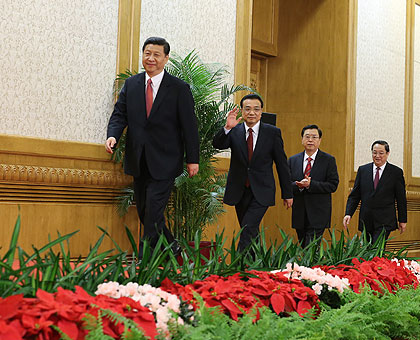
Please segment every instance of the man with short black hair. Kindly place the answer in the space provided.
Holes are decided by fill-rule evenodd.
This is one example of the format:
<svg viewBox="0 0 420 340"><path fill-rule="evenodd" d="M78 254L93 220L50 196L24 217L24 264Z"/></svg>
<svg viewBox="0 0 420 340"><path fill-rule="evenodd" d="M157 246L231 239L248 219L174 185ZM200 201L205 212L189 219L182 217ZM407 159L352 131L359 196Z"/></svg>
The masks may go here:
<svg viewBox="0 0 420 340"><path fill-rule="evenodd" d="M399 229L401 234L405 231L407 222L407 206L404 175L402 169L386 161L390 153L389 145L386 141L378 140L372 144L371 149L373 162L364 165L359 167L353 188L348 197L345 216L343 220L344 227L347 228L354 213L360 201L361 203L358 228L361 232L365 227L368 236L373 244L377 239L383 230L385 233L385 239L388 239L391 231ZM398 215L398 222L396 215L395 202L397 203Z"/></svg>
<svg viewBox="0 0 420 340"><path fill-rule="evenodd" d="M242 230L238 247L238 251L243 251L259 234L259 225L268 207L275 205L275 193L276 189L272 167L275 162L284 204L288 208L292 207L293 201L289 170L287 166L287 159L283 146L283 141L280 129L274 126L261 122L263 103L262 99L256 94L250 94L243 97L240 103L242 113L243 123L239 123L241 119L237 117L239 107L229 112L225 126L216 135L213 140L213 146L219 150L231 148L231 159L224 198L224 202L229 205L235 206L237 217Z"/></svg>
<svg viewBox="0 0 420 340"><path fill-rule="evenodd" d="M302 144L305 150L289 158L288 162L291 173L294 201L292 209L292 226L296 231L299 241L304 248L316 238L317 239L323 235L325 228L329 228L331 223L331 194L335 192L339 183L339 178L335 158L331 155L320 150L319 148L322 136L322 130L315 124L306 126L301 130Z"/></svg>
<svg viewBox="0 0 420 340"><path fill-rule="evenodd" d="M194 101L189 85L183 81L167 73L164 68L169 59L170 45L165 39L158 37L150 37L144 43L143 48L142 63L145 71L129 78L125 82L109 121L105 149L111 154L125 127L128 126L125 150L124 167L125 173L134 177L134 190L138 215L144 227L143 239L140 243L139 256L142 256L143 240L147 239L154 248L160 234L165 235L175 254L179 254L180 249L173 236L166 226L164 216L164 212L174 183L174 179L182 173L184 161L184 151L186 156L187 170L190 177L198 173L199 164L199 140L197 122L194 110Z"/></svg>

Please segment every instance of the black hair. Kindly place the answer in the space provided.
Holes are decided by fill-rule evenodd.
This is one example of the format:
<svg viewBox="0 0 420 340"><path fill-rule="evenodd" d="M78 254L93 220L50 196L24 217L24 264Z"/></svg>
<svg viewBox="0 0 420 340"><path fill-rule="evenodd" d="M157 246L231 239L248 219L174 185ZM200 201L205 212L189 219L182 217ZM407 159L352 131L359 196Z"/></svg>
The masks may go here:
<svg viewBox="0 0 420 340"><path fill-rule="evenodd" d="M303 137L305 131L309 129L316 129L318 130L319 138L322 138L322 131L317 125L313 124L309 125L308 125L304 127L303 128L301 132L301 136Z"/></svg>
<svg viewBox="0 0 420 340"><path fill-rule="evenodd" d="M241 109L243 106L243 102L248 99L255 99L259 100L261 104L261 108L263 108L263 101L259 95L255 94L250 94L246 95L241 99L240 104Z"/></svg>
<svg viewBox="0 0 420 340"><path fill-rule="evenodd" d="M383 145L384 146L387 153L390 151L389 145L386 141L382 140L378 140L374 142L373 143L371 147L371 151L373 151L373 149L374 145L379 144L379 145Z"/></svg>
<svg viewBox="0 0 420 340"><path fill-rule="evenodd" d="M163 46L165 55L168 55L170 51L170 46L168 42L163 38L159 37L150 37L148 38L147 38L143 45L142 50L144 52L146 46L150 44L154 45L158 45Z"/></svg>

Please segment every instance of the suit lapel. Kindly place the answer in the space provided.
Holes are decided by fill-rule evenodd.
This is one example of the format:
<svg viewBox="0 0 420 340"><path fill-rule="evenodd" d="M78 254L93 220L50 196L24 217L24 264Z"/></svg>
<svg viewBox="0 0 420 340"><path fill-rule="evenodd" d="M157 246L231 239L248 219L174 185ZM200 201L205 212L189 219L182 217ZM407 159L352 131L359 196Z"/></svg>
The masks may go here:
<svg viewBox="0 0 420 340"><path fill-rule="evenodd" d="M389 164L387 164L384 169L382 175L381 175L376 189L375 192L377 192L390 175L390 168ZM372 184L373 182L373 165L372 167Z"/></svg>
<svg viewBox="0 0 420 340"><path fill-rule="evenodd" d="M239 144L242 156L244 157L245 163L248 163L248 154L246 138L245 127L244 123L241 123L235 131L239 140Z"/></svg>
<svg viewBox="0 0 420 340"><path fill-rule="evenodd" d="M260 125L257 140L253 153L251 160L251 162L257 156L260 151L264 149L263 145L265 144L266 139L266 134L264 133L265 129L264 123L260 122Z"/></svg>
<svg viewBox="0 0 420 340"><path fill-rule="evenodd" d="M166 71L164 71L164 75L158 91L154 101L152 107L149 117L149 119L151 118L158 109L165 97L168 93L169 92L171 83L170 78ZM143 98L145 95L145 91L143 91ZM144 80L143 83L144 85Z"/></svg>
<svg viewBox="0 0 420 340"><path fill-rule="evenodd" d="M318 152L313 163L312 169L311 167L310 177L313 177L314 173L316 175L318 171L322 165L322 161L323 155L322 151L318 149ZM302 168L303 170L303 166L302 164Z"/></svg>
<svg viewBox="0 0 420 340"><path fill-rule="evenodd" d="M299 167L298 171L299 177L297 177L303 179L304 177L303 167L305 151L302 151L298 156L298 162L297 162Z"/></svg>
<svg viewBox="0 0 420 340"><path fill-rule="evenodd" d="M368 178L368 182L370 190L373 196L375 192L373 178L373 162L370 162L368 166L367 173L369 177Z"/></svg>
<svg viewBox="0 0 420 340"><path fill-rule="evenodd" d="M142 107L141 106L141 111L144 112L144 117L146 117L146 109L145 90L145 72L141 73L140 73L138 78L139 94L139 98L140 98L139 102Z"/></svg>

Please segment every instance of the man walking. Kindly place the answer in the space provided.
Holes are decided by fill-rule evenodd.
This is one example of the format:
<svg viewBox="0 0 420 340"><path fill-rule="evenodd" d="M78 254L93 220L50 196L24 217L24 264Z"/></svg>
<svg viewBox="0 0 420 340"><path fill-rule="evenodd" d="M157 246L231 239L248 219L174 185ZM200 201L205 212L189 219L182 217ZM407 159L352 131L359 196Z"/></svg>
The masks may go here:
<svg viewBox="0 0 420 340"><path fill-rule="evenodd" d="M401 234L405 231L407 222L407 206L404 175L402 169L386 161L390 153L389 145L386 141L378 140L372 144L371 149L373 162L364 165L359 167L353 188L348 198L345 215L343 222L344 227L347 228L354 213L360 201L361 203L358 228L361 232L365 227L368 236L373 244L377 239L383 230L385 233L385 239L388 239L391 231L399 229ZM398 221L396 215L395 202L398 210Z"/></svg>
<svg viewBox="0 0 420 340"><path fill-rule="evenodd" d="M331 223L331 194L335 192L339 183L339 178L335 158L319 149L322 136L322 130L316 125L307 125L301 130L302 144L305 150L289 158L288 162L291 173L294 201L292 212L292 226L296 231L299 241L304 248L315 238L318 239L323 235L325 228L329 228Z"/></svg>
<svg viewBox="0 0 420 340"><path fill-rule="evenodd" d="M107 138L105 146L107 152L112 153L113 149L120 137L125 127L128 127L125 151L124 168L125 173L134 177L134 190L137 209L140 220L144 227L143 239L140 243L140 256L142 256L142 249L143 241L147 239L153 248L161 234L165 235L175 254L179 253L180 249L173 236L166 226L164 216L164 212L176 177L182 173L185 152L188 173L190 177L198 173L199 164L199 140L196 116L194 112L194 102L189 85L181 80L167 73L163 68L169 59L170 46L164 38L153 37L147 39L143 46L142 62L145 72L132 76L126 80L108 124Z"/></svg>
<svg viewBox="0 0 420 340"><path fill-rule="evenodd" d="M259 234L259 225L268 207L275 205L275 184L272 166L275 162L280 183L284 205L289 209L293 203L293 198L289 172L280 129L274 126L260 122L263 105L262 99L257 94L250 94L243 97L240 103L242 113L243 123L239 123L240 119L236 119L239 109L235 108L228 115L225 126L217 133L213 140L213 147L220 149L231 148L231 158L224 198L224 202L229 205L235 206L237 217L242 230L238 247L238 251L243 251Z"/></svg>

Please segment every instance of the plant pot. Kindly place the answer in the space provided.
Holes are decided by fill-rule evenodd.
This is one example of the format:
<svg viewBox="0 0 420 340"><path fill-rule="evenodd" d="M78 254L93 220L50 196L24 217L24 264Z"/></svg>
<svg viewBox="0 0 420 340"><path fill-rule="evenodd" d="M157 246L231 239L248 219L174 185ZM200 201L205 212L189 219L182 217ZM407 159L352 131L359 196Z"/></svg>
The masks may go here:
<svg viewBox="0 0 420 340"><path fill-rule="evenodd" d="M211 249L212 248L214 247L214 243L210 241L200 241L199 247L200 255L204 256L207 259L211 258L210 257L210 253ZM177 258L179 265L183 265L183 259L181 255L180 254ZM190 248L195 249L195 242L191 240L188 244ZM201 259L201 265L205 265L206 263L205 259ZM194 261L190 260L190 263Z"/></svg>

